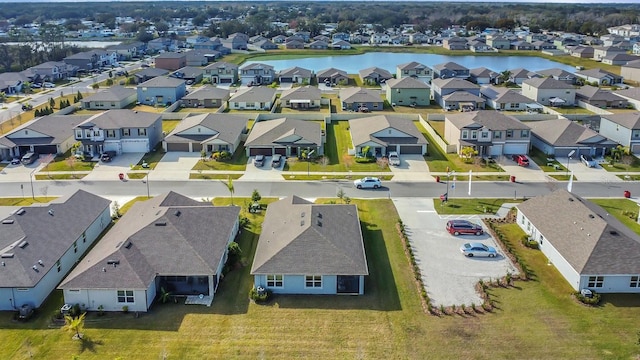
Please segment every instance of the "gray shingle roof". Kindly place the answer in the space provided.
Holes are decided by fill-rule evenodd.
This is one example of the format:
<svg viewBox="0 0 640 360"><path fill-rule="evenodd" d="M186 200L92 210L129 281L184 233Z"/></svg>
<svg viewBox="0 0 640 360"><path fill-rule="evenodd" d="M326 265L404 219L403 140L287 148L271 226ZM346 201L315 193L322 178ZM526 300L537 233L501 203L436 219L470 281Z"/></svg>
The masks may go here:
<svg viewBox="0 0 640 360"><path fill-rule="evenodd" d="M640 274L640 237L596 204L570 193L563 188L546 195L535 197L516 206L539 231L545 238L578 273L588 275Z"/></svg>
<svg viewBox="0 0 640 360"><path fill-rule="evenodd" d="M390 72L384 69L377 67L372 67L364 69L363 69L359 71L360 77L365 78L372 75L373 74L378 74L380 78L389 79L391 79L393 76Z"/></svg>
<svg viewBox="0 0 640 360"><path fill-rule="evenodd" d="M485 102L485 99L470 93L466 91L453 91L455 92L442 96L443 100L447 101L466 102L477 102L475 103L481 102Z"/></svg>
<svg viewBox="0 0 640 360"><path fill-rule="evenodd" d="M234 69L238 69L238 65L222 61L218 62L216 62L205 67L204 68L205 70L216 69L228 69L232 70Z"/></svg>
<svg viewBox="0 0 640 360"><path fill-rule="evenodd" d="M558 78L575 78L575 75L565 70L564 70L557 68L553 68L549 69L543 70L536 72L539 74L545 76L553 77Z"/></svg>
<svg viewBox="0 0 640 360"><path fill-rule="evenodd" d="M77 126L80 127L95 125L102 129L140 128L148 128L161 118L161 115L156 113L150 113L125 109L113 109L92 116Z"/></svg>
<svg viewBox="0 0 640 360"><path fill-rule="evenodd" d="M578 71L575 74L578 76L585 78L590 77L597 78L601 78L606 76L610 76L615 78L619 78L620 76L599 68L594 68L596 69L589 69Z"/></svg>
<svg viewBox="0 0 640 360"><path fill-rule="evenodd" d="M625 99L617 95L611 91L603 89L598 87L595 87L588 85L583 86L583 87L576 89L576 97L583 97L591 101L603 101L625 101Z"/></svg>
<svg viewBox="0 0 640 360"><path fill-rule="evenodd" d="M369 275L358 213L355 205L314 204L294 196L270 204L266 213L252 268L250 274L294 274L301 275L310 274L333 275Z"/></svg>
<svg viewBox="0 0 640 360"><path fill-rule="evenodd" d="M640 129L640 112L631 112L629 113L625 113L611 114L601 115L601 117L607 119L628 129Z"/></svg>
<svg viewBox="0 0 640 360"><path fill-rule="evenodd" d="M228 89L220 88L209 85L205 85L188 94L181 99L185 100L194 99L203 100L216 99L220 99L224 101L228 100L230 96L230 92Z"/></svg>
<svg viewBox="0 0 640 360"><path fill-rule="evenodd" d="M523 81L523 85L529 85L535 88L542 89L574 89L574 86L570 85L563 81L560 81L550 77L546 77L542 78L534 78L528 79Z"/></svg>
<svg viewBox="0 0 640 360"><path fill-rule="evenodd" d="M93 95L83 99L82 102L101 101L105 101L109 102L113 101L118 102L136 94L136 89L128 88L121 86L114 86L103 90Z"/></svg>
<svg viewBox="0 0 640 360"><path fill-rule="evenodd" d="M155 88L159 87L164 88L175 88L186 83L184 80L168 77L158 76L145 82L138 85L138 87L146 87Z"/></svg>
<svg viewBox="0 0 640 360"><path fill-rule="evenodd" d="M467 68L461 65L454 62L447 62L439 64L438 64L433 67L435 71L436 70L441 71L441 70L448 69L457 71L461 71L468 70Z"/></svg>
<svg viewBox="0 0 640 360"><path fill-rule="evenodd" d="M582 143L586 145L585 141L594 146L600 142L607 141L605 137L600 135L593 130L567 119L560 118L551 120L537 121L528 122L528 126L530 126L534 135L550 145L561 147L576 146Z"/></svg>
<svg viewBox="0 0 640 360"><path fill-rule="evenodd" d="M637 100L640 100L640 88L632 88L628 89L623 89L615 91L615 93L626 98Z"/></svg>
<svg viewBox="0 0 640 360"><path fill-rule="evenodd" d="M420 69L420 70L429 68L426 65L413 61L411 62L400 64L397 67L401 70L411 70Z"/></svg>
<svg viewBox="0 0 640 360"><path fill-rule="evenodd" d="M316 74L318 78L329 77L333 77L337 75L346 76L344 77L348 76L346 71L334 68L328 68L330 69L325 69L320 71Z"/></svg>
<svg viewBox="0 0 640 360"><path fill-rule="evenodd" d="M157 68L145 68L135 73L134 76L135 76L142 79L145 78L152 78L160 76L166 75L170 72L168 70Z"/></svg>
<svg viewBox="0 0 640 360"><path fill-rule="evenodd" d="M249 118L233 115L208 113L210 114L201 114L188 117L182 120L176 127L165 139L166 143L183 142L189 142L196 141L201 143L217 139L229 144L234 144L246 127ZM182 134L185 131L199 125L217 132L215 135L204 135Z"/></svg>
<svg viewBox="0 0 640 360"><path fill-rule="evenodd" d="M382 101L379 91L374 91L366 88L356 87L349 87L340 90L339 97L342 102L351 103L356 103L360 102L365 103L381 103Z"/></svg>
<svg viewBox="0 0 640 360"><path fill-rule="evenodd" d="M430 87L425 82L415 79L411 77L406 77L399 79L391 79L387 81L387 86L392 89L429 89Z"/></svg>
<svg viewBox="0 0 640 360"><path fill-rule="evenodd" d="M33 287L54 267L63 254L71 248L73 244L87 229L110 205L110 201L82 190L78 190L70 196L48 204L25 207L22 215L15 214L5 218L0 224L0 254L13 253L13 257L2 257L4 265L0 268L0 287ZM17 245L24 241L29 244L21 248ZM31 269L34 265L38 267L38 271ZM4 220L14 220L11 224ZM37 262L42 259L42 266Z"/></svg>
<svg viewBox="0 0 640 360"><path fill-rule="evenodd" d="M309 78L311 77L313 73L311 70L302 68L295 66L297 67L293 67L282 70L278 72L278 77L292 77L296 75L305 78Z"/></svg>
<svg viewBox="0 0 640 360"><path fill-rule="evenodd" d="M59 144L74 136L73 128L89 118L91 115L50 115L37 118L18 127L9 133L0 137L0 144L10 147L21 145L48 145ZM34 136L26 138L22 137L14 137L13 135L26 129L31 131ZM36 138L35 133L39 133L46 136Z"/></svg>
<svg viewBox="0 0 640 360"><path fill-rule="evenodd" d="M388 115L378 115L374 116L354 119L349 120L349 128L352 140L354 146L358 146L367 142L373 141L385 146L389 143L395 143L394 140L399 140L399 138L391 138L387 137L381 138L376 138L371 134L387 129L395 129L412 137L408 138L402 138L402 142L406 144L427 144L427 141L414 124L412 120L406 118Z"/></svg>
<svg viewBox="0 0 640 360"><path fill-rule="evenodd" d="M157 275L201 276L214 274L227 249L227 243L238 220L240 208L235 206L215 207L207 203L195 201L175 193L169 193L149 200L135 203L132 207L109 231L61 283L59 289L111 289L115 288L146 289ZM119 260L118 266L107 265L108 260Z"/></svg>
<svg viewBox="0 0 640 360"><path fill-rule="evenodd" d="M468 81L463 79L455 78L442 79L441 77L436 79L432 80L432 85L434 85L441 89L459 89L463 90L470 89L479 89L479 86Z"/></svg>
<svg viewBox="0 0 640 360"><path fill-rule="evenodd" d="M262 69L268 71L270 71L274 69L274 67L273 66L261 63L254 63L246 65L240 68L242 69L240 70Z"/></svg>
<svg viewBox="0 0 640 360"><path fill-rule="evenodd" d="M281 101L288 100L321 100L321 90L314 86L304 86L302 87L292 88L283 91L280 98Z"/></svg>
<svg viewBox="0 0 640 360"><path fill-rule="evenodd" d="M273 88L269 87L261 86L257 86L239 90L230 97L229 102L263 102L267 103L273 101L277 90Z"/></svg>
<svg viewBox="0 0 640 360"><path fill-rule="evenodd" d="M322 145L321 127L319 123L312 121L308 121L289 118L282 118L271 120L258 122L254 124L248 137L245 143L245 147L256 146L279 146L289 144L298 144L304 146L318 146Z"/></svg>
<svg viewBox="0 0 640 360"><path fill-rule="evenodd" d="M477 124L486 127L490 130L524 130L529 129L529 127L513 117L494 110L479 110L481 111L466 112L451 114L446 114L445 118L450 121L455 126L459 129L461 129L470 125Z"/></svg>
<svg viewBox="0 0 640 360"><path fill-rule="evenodd" d="M492 100L496 101L498 103L530 103L531 99L528 98L516 91L512 89L501 87L487 86L481 87L481 94L485 97Z"/></svg>

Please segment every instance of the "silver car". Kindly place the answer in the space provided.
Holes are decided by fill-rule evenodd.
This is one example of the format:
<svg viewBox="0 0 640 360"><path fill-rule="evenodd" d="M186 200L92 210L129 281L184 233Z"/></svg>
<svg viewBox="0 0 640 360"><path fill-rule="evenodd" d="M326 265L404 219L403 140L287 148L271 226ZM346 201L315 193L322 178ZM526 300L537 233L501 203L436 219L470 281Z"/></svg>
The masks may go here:
<svg viewBox="0 0 640 360"><path fill-rule="evenodd" d="M486 257L493 258L497 256L498 254L495 248L485 245L481 243L465 243L460 249L463 255L470 257L478 256L479 257Z"/></svg>
<svg viewBox="0 0 640 360"><path fill-rule="evenodd" d="M362 189L369 188L377 189L381 187L381 182L379 178L375 177L366 177L364 178L355 180L354 182L354 186L358 189Z"/></svg>

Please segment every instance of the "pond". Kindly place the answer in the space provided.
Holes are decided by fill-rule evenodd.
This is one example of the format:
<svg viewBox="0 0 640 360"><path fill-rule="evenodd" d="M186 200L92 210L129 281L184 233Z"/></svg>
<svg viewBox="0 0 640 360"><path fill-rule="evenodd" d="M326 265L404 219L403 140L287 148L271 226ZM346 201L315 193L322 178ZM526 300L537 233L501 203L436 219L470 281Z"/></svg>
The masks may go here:
<svg viewBox="0 0 640 360"><path fill-rule="evenodd" d="M531 71L537 71L552 68L559 68L571 72L575 71L574 67L535 56L457 56L430 54L375 52L370 52L364 54L356 55L334 56L315 57L279 60L261 60L256 58L243 64L262 63L273 66L277 71L296 66L312 70L315 72L332 67L343 70L350 74L357 74L359 70L375 66L382 68L395 74L397 65L414 61L421 63L430 67L439 64L451 61L471 69L481 67L485 67L497 72L519 68L524 68Z"/></svg>

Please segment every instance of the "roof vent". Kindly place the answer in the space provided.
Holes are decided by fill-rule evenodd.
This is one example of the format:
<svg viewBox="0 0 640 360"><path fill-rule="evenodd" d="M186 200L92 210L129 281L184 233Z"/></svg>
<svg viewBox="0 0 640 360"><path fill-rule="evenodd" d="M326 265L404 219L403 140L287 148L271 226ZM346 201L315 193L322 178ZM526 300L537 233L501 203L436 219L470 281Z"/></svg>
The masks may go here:
<svg viewBox="0 0 640 360"><path fill-rule="evenodd" d="M181 211L180 210L176 210L174 214L177 218L178 217L181 215Z"/></svg>
<svg viewBox="0 0 640 360"><path fill-rule="evenodd" d="M29 243L25 240L21 242L18 244L18 248L19 247L24 249L28 244Z"/></svg>
<svg viewBox="0 0 640 360"><path fill-rule="evenodd" d="M618 232L614 230L610 230L609 233L612 235L618 235Z"/></svg>
<svg viewBox="0 0 640 360"><path fill-rule="evenodd" d="M14 223L14 219L6 219L2 221L2 224L12 224Z"/></svg>
<svg viewBox="0 0 640 360"><path fill-rule="evenodd" d="M107 263L109 265L114 265L114 268L116 264L117 265L121 262L118 260L108 260Z"/></svg>
<svg viewBox="0 0 640 360"><path fill-rule="evenodd" d="M322 219L323 215L322 217L322 213L318 213L317 216L319 219Z"/></svg>
<svg viewBox="0 0 640 360"><path fill-rule="evenodd" d="M14 253L4 253L0 255L0 258L12 258L14 257Z"/></svg>
<svg viewBox="0 0 640 360"><path fill-rule="evenodd" d="M155 226L166 226L166 222L157 222L156 221Z"/></svg>
<svg viewBox="0 0 640 360"><path fill-rule="evenodd" d="M25 213L25 209L23 208L19 209L16 213L18 215L23 215Z"/></svg>
<svg viewBox="0 0 640 360"><path fill-rule="evenodd" d="M130 249L132 245L132 244L130 241L126 243L124 247L127 249Z"/></svg>
<svg viewBox="0 0 640 360"><path fill-rule="evenodd" d="M300 226L304 226L305 223L303 219L302 221L301 219Z"/></svg>
<svg viewBox="0 0 640 360"><path fill-rule="evenodd" d="M44 266L43 260L38 260L38 264L42 266Z"/></svg>
<svg viewBox="0 0 640 360"><path fill-rule="evenodd" d="M33 265L32 268L34 271L39 272L38 267L35 265Z"/></svg>
<svg viewBox="0 0 640 360"><path fill-rule="evenodd" d="M319 220L317 220L317 226L322 227L322 222Z"/></svg>
<svg viewBox="0 0 640 360"><path fill-rule="evenodd" d="M302 218L304 218L306 214L305 212L302 212L301 215Z"/></svg>
<svg viewBox="0 0 640 360"><path fill-rule="evenodd" d="M48 211L49 215L53 216L54 214L54 210L53 209L49 209Z"/></svg>
<svg viewBox="0 0 640 360"><path fill-rule="evenodd" d="M106 267L103 267L102 270L104 272L106 272Z"/></svg>
<svg viewBox="0 0 640 360"><path fill-rule="evenodd" d="M6 264L3 260L0 264L2 265L0 266L4 266L2 267L6 266Z"/></svg>
<svg viewBox="0 0 640 360"><path fill-rule="evenodd" d="M592 214L589 214L589 218L593 219L596 217Z"/></svg>
<svg viewBox="0 0 640 360"><path fill-rule="evenodd" d="M567 199L572 202L575 200L572 198Z"/></svg>

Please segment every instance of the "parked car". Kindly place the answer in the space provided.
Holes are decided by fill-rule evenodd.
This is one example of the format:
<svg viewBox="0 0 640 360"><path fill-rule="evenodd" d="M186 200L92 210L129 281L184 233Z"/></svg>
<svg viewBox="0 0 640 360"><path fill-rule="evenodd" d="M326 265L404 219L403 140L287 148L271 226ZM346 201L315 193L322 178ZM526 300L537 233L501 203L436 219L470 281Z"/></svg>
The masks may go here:
<svg viewBox="0 0 640 360"><path fill-rule="evenodd" d="M33 83L32 85L31 83L31 88L35 88L37 89L42 88L42 85L39 83Z"/></svg>
<svg viewBox="0 0 640 360"><path fill-rule="evenodd" d="M18 315L18 319L21 320L25 321L32 317L35 311L33 306L32 306L28 304L23 304L19 309Z"/></svg>
<svg viewBox="0 0 640 360"><path fill-rule="evenodd" d="M466 220L449 220L446 225L446 228L449 233L457 236L461 234L473 234L480 237L484 232L483 228L479 225Z"/></svg>
<svg viewBox="0 0 640 360"><path fill-rule="evenodd" d="M497 252L495 248L485 245L481 243L465 243L460 249L463 255L470 257L475 257L473 256L482 257L488 257L492 258L497 256Z"/></svg>
<svg viewBox="0 0 640 360"><path fill-rule="evenodd" d="M114 151L106 151L102 153L100 159L103 162L111 162L113 158L114 157L116 156L116 152Z"/></svg>
<svg viewBox="0 0 640 360"><path fill-rule="evenodd" d="M388 159L389 165L395 166L399 166L400 164L400 159L398 153L394 151L390 151L388 155Z"/></svg>
<svg viewBox="0 0 640 360"><path fill-rule="evenodd" d="M358 189L370 188L377 189L381 187L381 182L379 178L375 177L366 177L364 178L355 180L354 182L354 186Z"/></svg>
<svg viewBox="0 0 640 360"><path fill-rule="evenodd" d="M278 154L274 154L272 158L272 167L275 168L279 168L282 162L282 155Z"/></svg>
<svg viewBox="0 0 640 360"><path fill-rule="evenodd" d="M512 155L512 160L516 162L519 166L528 167L529 165L529 161L526 155Z"/></svg>
<svg viewBox="0 0 640 360"><path fill-rule="evenodd" d="M48 82L44 82L43 84L44 88L55 88L55 84Z"/></svg>
<svg viewBox="0 0 640 360"><path fill-rule="evenodd" d="M16 157L17 158L12 158L11 162L10 160L11 165L19 165L21 163L21 159Z"/></svg>
<svg viewBox="0 0 640 360"><path fill-rule="evenodd" d="M38 159L38 155L33 152L28 152L21 158L21 162L25 165L28 165L33 163Z"/></svg>
<svg viewBox="0 0 640 360"><path fill-rule="evenodd" d="M254 166L258 167L262 167L264 165L264 161L265 159L264 155L256 155L254 159Z"/></svg>
<svg viewBox="0 0 640 360"><path fill-rule="evenodd" d="M597 166L597 162L589 155L580 155L581 162L585 164L585 166L590 167L595 167Z"/></svg>

